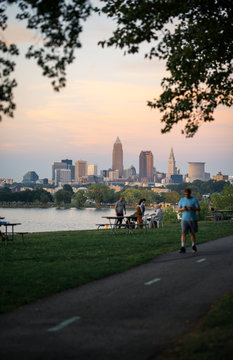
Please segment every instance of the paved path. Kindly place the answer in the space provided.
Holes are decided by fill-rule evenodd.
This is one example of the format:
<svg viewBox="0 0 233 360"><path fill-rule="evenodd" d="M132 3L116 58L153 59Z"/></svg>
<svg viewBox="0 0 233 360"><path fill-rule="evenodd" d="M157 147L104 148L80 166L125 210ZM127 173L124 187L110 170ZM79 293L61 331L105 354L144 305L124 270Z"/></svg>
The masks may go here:
<svg viewBox="0 0 233 360"><path fill-rule="evenodd" d="M0 316L0 358L6 360L10 359L41 360L142 360L155 359L157 354L168 347L183 334L192 329L195 324L209 309L210 305L218 299L233 286L233 235L225 238L199 245L197 254L193 254L189 247L186 255L175 252L163 255L146 264L132 269L126 272L97 281L36 302Z"/></svg>

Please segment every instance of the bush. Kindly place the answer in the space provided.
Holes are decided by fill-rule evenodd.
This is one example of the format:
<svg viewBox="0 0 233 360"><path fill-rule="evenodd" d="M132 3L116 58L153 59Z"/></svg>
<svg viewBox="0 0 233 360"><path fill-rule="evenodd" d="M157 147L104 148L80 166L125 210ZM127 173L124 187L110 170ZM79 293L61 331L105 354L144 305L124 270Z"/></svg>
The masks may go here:
<svg viewBox="0 0 233 360"><path fill-rule="evenodd" d="M178 212L174 211L172 207L169 207L167 208L163 211L164 217L163 219L164 223L169 224L173 223L177 223L178 222L177 213Z"/></svg>

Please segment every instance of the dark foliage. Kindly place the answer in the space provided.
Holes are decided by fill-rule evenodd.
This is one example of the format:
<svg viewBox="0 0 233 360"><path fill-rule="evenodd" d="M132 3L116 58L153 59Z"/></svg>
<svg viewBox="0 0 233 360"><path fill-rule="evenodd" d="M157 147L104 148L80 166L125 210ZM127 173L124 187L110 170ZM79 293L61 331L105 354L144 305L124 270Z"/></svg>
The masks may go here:
<svg viewBox="0 0 233 360"><path fill-rule="evenodd" d="M125 53L133 54L139 52L141 44L147 43L151 44L149 51L144 55L150 59L157 57L166 61L166 68L170 75L164 78L161 83L163 90L159 98L148 102L149 107L159 109L163 114L161 121L165 124L162 133L169 132L175 124L181 121L185 122L183 133L188 137L194 136L202 122L209 122L214 120L213 113L218 105L232 106L233 100L233 65L232 61L233 47L233 4L231 0L110 0L100 0L98 8L93 9L88 0L2 0L0 12L0 28L4 31L7 25L6 7L10 4L18 5L17 20L26 20L28 28L37 31L41 36L40 45L31 45L25 57L35 59L43 71L43 75L51 78L53 88L58 92L66 83L66 67L75 60L74 51L82 46L78 37L82 31L82 24L90 15L93 10L114 19L116 28L111 37L107 40L98 42L103 46L114 46L125 49ZM13 100L13 90L16 85L16 80L11 78L11 74L14 70L15 64L10 58L19 53L15 44L8 45L6 41L0 40L0 54L1 72L0 96L1 102L0 113L12 116L16 105Z"/></svg>

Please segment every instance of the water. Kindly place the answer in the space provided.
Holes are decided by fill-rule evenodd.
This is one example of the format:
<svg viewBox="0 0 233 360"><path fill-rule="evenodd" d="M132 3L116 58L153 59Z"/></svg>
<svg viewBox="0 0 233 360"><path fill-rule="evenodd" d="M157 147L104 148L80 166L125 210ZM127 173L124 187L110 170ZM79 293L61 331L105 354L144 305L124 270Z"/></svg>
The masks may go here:
<svg viewBox="0 0 233 360"><path fill-rule="evenodd" d="M34 208L0 208L0 216L5 217L4 221L14 223L22 223L15 228L15 232L38 232L70 230L84 230L97 229L96 224L106 222L106 219L103 219L102 216L114 216L115 214L114 209L94 209L90 208L86 209L78 209L74 208L61 210L62 209L50 208L46 209Z"/></svg>

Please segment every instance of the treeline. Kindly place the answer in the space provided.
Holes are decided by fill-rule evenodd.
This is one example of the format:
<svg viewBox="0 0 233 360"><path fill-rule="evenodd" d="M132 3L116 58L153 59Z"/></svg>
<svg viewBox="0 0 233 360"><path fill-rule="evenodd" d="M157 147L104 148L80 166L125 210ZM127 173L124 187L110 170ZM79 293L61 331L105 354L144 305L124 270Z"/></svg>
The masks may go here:
<svg viewBox="0 0 233 360"><path fill-rule="evenodd" d="M26 190L18 192L12 192L11 189L7 188L0 189L0 203L19 203L17 202L24 203L37 203L46 204L52 202L53 202L53 197L49 192L45 190L40 188L33 190L26 189Z"/></svg>
<svg viewBox="0 0 233 360"><path fill-rule="evenodd" d="M230 184L222 181L216 182L211 180L207 182L203 182L198 180L191 184L168 185L170 192L158 194L150 189L140 188L124 187L120 192L116 192L107 185L97 184L90 185L86 190L78 190L75 193L70 185L65 185L53 195L44 189L38 188L31 190L28 189L20 192L13 192L8 188L0 189L0 204L21 204L31 204L47 206L73 206L78 208L90 206L94 206L99 207L108 204L113 204L118 200L120 196L124 197L128 205L135 206L141 198L146 198L148 204L165 202L175 204L179 202L180 198L184 196L183 191L188 185L192 190L192 195L202 200L202 194L210 194L209 198L206 200L206 204L213 204L214 207L223 208L223 207L227 208L233 204L231 192L233 188ZM222 203L220 201L223 193L225 197Z"/></svg>
<svg viewBox="0 0 233 360"><path fill-rule="evenodd" d="M97 184L90 185L86 190L79 190L75 193L69 184L63 186L63 188L59 190L52 195L47 191L41 188L29 190L30 189L18 192L13 192L8 188L0 189L0 204L12 204L16 203L33 204L39 205L40 204L46 205L47 204L59 206L74 206L78 208L86 206L95 206L99 207L105 204L113 204L118 200L120 196L124 196L127 203L134 206L142 198L146 198L148 204L158 202L162 202L166 201L166 196L163 194L159 195L152 191L144 188L123 188L121 192L116 192L107 185Z"/></svg>
<svg viewBox="0 0 233 360"><path fill-rule="evenodd" d="M230 184L229 182L221 181L210 180L208 181L195 180L194 182L190 183L173 184L167 185L167 188L173 191L175 191L181 196L183 196L184 190L185 188L189 187L192 191L192 195L196 197L200 200L203 194L204 195L209 194L218 193L222 192L225 186Z"/></svg>

